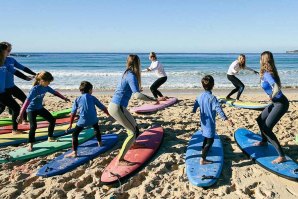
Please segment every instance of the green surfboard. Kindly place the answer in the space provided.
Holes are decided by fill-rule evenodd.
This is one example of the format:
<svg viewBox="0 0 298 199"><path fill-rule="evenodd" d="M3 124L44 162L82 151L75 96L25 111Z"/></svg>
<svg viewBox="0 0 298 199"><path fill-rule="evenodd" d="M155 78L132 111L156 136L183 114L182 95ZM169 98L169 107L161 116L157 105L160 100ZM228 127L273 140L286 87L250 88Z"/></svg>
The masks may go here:
<svg viewBox="0 0 298 199"><path fill-rule="evenodd" d="M64 109L60 111L51 112L51 114L52 114L54 118L60 118L64 116L69 114L71 112L71 108L67 108L69 109ZM0 126L12 125L12 119L10 118L1 118L0 121ZM37 121L44 121L44 118L43 118L39 116L37 117Z"/></svg>
<svg viewBox="0 0 298 199"><path fill-rule="evenodd" d="M63 149L70 148L72 145L72 135L70 134L60 137L58 142L52 142L46 141L38 143L33 145L33 151L29 152L27 149L27 147L23 147L14 151L10 152L7 157L3 158L0 158L0 163L4 163L10 161L16 161L27 160L38 157L48 155ZM94 136L93 129L86 129L80 133L78 140L79 140L79 144L80 144L90 139Z"/></svg>

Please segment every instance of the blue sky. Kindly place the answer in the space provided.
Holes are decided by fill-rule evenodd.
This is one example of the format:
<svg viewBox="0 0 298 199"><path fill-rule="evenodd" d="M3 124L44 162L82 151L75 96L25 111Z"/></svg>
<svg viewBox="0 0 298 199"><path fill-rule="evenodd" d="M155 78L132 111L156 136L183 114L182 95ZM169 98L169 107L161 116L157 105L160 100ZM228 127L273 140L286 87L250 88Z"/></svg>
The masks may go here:
<svg viewBox="0 0 298 199"><path fill-rule="evenodd" d="M284 0L280 1L268 0L185 0L152 0L148 1L142 0L32 0L8 0L1 2L1 9L2 17L0 23L0 40L12 42L14 51L23 52L147 52L151 51L162 52L258 52L265 50L270 50L274 52L283 52L290 50L298 49L298 0Z"/></svg>

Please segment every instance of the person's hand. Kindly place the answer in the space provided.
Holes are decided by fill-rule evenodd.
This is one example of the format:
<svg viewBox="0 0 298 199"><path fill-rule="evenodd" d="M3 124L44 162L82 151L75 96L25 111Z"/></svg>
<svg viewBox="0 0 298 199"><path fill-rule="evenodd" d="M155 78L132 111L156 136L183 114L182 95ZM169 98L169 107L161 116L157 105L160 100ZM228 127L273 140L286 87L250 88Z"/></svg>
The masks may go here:
<svg viewBox="0 0 298 199"><path fill-rule="evenodd" d="M259 72L255 71L254 72L255 74L259 74Z"/></svg>
<svg viewBox="0 0 298 199"><path fill-rule="evenodd" d="M70 124L66 131L70 130L72 128L72 124Z"/></svg>
<svg viewBox="0 0 298 199"><path fill-rule="evenodd" d="M65 97L65 102L71 102L70 99L66 98Z"/></svg>
<svg viewBox="0 0 298 199"><path fill-rule="evenodd" d="M141 87L140 90L140 92L143 92L143 87Z"/></svg>
<svg viewBox="0 0 298 199"><path fill-rule="evenodd" d="M27 76L26 79L28 81L30 81L36 77L34 76Z"/></svg>
<svg viewBox="0 0 298 199"><path fill-rule="evenodd" d="M19 116L18 116L16 120L18 124L21 124L23 120L23 117Z"/></svg>
<svg viewBox="0 0 298 199"><path fill-rule="evenodd" d="M233 124L232 120L228 119L229 120L226 120L228 124L228 125L233 126L234 126L234 122Z"/></svg>

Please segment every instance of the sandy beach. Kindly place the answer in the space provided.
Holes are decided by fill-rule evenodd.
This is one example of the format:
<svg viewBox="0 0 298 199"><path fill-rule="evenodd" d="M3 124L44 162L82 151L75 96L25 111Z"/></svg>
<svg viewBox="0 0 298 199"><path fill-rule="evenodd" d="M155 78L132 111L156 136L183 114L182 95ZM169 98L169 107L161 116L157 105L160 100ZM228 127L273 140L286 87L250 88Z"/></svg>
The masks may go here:
<svg viewBox="0 0 298 199"><path fill-rule="evenodd" d="M118 183L111 185L103 185L100 181L100 177L104 168L117 154L126 136L124 129L119 124L109 121L103 112L98 111L102 133L118 133L120 140L114 148L91 161L64 175L47 178L34 176L38 169L45 164L62 153L61 151L45 157L36 158L26 162L13 162L0 165L0 198L105 198L109 198L113 193L116 198L224 198L232 199L237 198L282 198L293 199L298 197L298 183L278 176L253 163L240 149L235 142L233 135L236 129L243 127L255 132L259 131L255 118L259 115L260 111L233 108L223 105L223 109L227 115L234 123L234 127L228 126L218 116L217 121L217 130L224 147L224 167L219 180L215 185L207 189L194 186L188 181L185 170L185 154L188 143L193 133L199 129L200 120L199 113L191 113L195 97L203 90L171 90L165 91L165 95L178 97L179 102L173 106L153 114L147 115L134 115L140 128L141 132L155 124L161 124L165 131L164 140L158 152L144 168L123 183L121 190ZM297 89L284 89L283 91L290 101L290 106L289 110L275 127L274 130L286 154L298 162L298 146L295 142L295 136L298 132L298 94ZM45 107L52 111L60 110L72 106L56 97L47 95L45 99ZM262 101L268 98L261 89L246 89L242 95L242 100ZM112 91L94 91L94 95L99 98L101 102L107 106L113 93ZM80 93L76 91L61 91L73 101ZM21 145L17 147L9 147L1 148L1 154L25 146ZM129 108L143 104L145 102L134 100L130 100ZM228 90L216 90L212 93L218 96L225 95ZM1 117L7 116L5 112ZM150 93L146 89L144 93Z"/></svg>

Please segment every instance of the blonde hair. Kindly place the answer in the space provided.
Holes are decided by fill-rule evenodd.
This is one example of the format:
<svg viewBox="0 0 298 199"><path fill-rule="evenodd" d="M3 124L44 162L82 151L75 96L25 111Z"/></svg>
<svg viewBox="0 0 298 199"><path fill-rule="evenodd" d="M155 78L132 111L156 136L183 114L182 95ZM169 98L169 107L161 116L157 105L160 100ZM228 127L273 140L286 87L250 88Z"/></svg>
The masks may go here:
<svg viewBox="0 0 298 199"><path fill-rule="evenodd" d="M281 83L276 66L275 65L273 54L269 51L265 51L261 54L260 61L260 77L263 78L265 72L269 72L275 79L277 83L278 86L281 87Z"/></svg>
<svg viewBox="0 0 298 199"><path fill-rule="evenodd" d="M238 59L237 59L239 63L239 67L242 69L244 69L246 65L246 58L244 54L240 54L238 57Z"/></svg>
<svg viewBox="0 0 298 199"><path fill-rule="evenodd" d="M55 79L54 78L51 73L46 71L43 71L39 73L35 76L35 81L33 82L33 86L35 86L39 84L40 80L42 80L47 82L51 82Z"/></svg>
<svg viewBox="0 0 298 199"><path fill-rule="evenodd" d="M150 52L149 56L154 58L156 61L157 57L155 52L154 52Z"/></svg>
<svg viewBox="0 0 298 199"><path fill-rule="evenodd" d="M139 57L136 55L135 55L132 54L127 57L126 69L125 73L129 70L133 72L136 76L137 80L138 80L139 88L141 88L141 65Z"/></svg>

